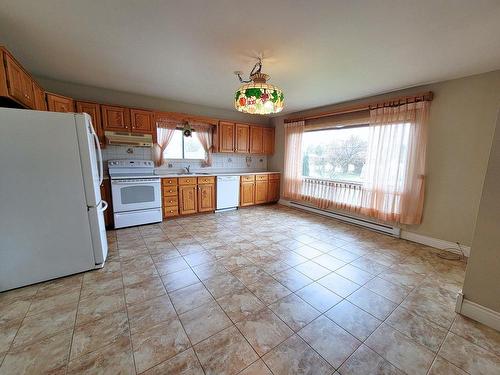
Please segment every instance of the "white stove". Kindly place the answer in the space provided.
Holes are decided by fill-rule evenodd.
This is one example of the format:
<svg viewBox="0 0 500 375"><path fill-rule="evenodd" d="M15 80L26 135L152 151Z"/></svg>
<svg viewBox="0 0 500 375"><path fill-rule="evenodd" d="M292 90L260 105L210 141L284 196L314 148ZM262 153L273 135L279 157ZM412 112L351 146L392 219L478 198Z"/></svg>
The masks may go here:
<svg viewBox="0 0 500 375"><path fill-rule="evenodd" d="M111 185L115 228L120 228L151 223L162 221L161 198L161 183L160 178L154 175L154 163L150 160L110 160L108 163L109 174L111 179Z"/></svg>

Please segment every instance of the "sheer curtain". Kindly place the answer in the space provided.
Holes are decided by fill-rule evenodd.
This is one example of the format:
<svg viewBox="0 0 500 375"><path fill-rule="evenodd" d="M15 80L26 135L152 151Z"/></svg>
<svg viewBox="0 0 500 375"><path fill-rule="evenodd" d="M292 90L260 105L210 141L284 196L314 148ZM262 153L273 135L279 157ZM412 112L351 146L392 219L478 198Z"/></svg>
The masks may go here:
<svg viewBox="0 0 500 375"><path fill-rule="evenodd" d="M362 174L362 183L336 181L302 176L302 136L309 128L303 121L285 124L285 157L284 180L284 197L288 199L304 201L324 209L339 209L375 218L384 221L403 224L419 224L422 218L425 184L425 166L427 135L427 126L430 101L421 101L401 105L385 104L370 110L368 145L366 161ZM334 129L331 136L334 137Z"/></svg>
<svg viewBox="0 0 500 375"><path fill-rule="evenodd" d="M190 120L189 124L194 131L194 133L200 142L205 151L206 154L204 162L202 164L203 167L209 167L212 165L213 141L213 126L209 124L202 123L196 122L191 122Z"/></svg>
<svg viewBox="0 0 500 375"><path fill-rule="evenodd" d="M305 121L296 121L298 122L286 123L284 124L285 136L285 153L283 187L283 194L286 199L301 199L302 197L303 182L302 171L303 164L302 155L302 138L305 126Z"/></svg>
<svg viewBox="0 0 500 375"><path fill-rule="evenodd" d="M178 121L171 120L165 119L161 119L156 121L157 131L157 142L153 146L153 156L156 167L163 165L163 153L170 142L179 123Z"/></svg>
<svg viewBox="0 0 500 375"><path fill-rule="evenodd" d="M422 216L425 184L425 166L427 135L427 124L430 102L419 102L396 106L376 108L370 111L369 143L364 173L360 213L380 220L405 224L420 224Z"/></svg>

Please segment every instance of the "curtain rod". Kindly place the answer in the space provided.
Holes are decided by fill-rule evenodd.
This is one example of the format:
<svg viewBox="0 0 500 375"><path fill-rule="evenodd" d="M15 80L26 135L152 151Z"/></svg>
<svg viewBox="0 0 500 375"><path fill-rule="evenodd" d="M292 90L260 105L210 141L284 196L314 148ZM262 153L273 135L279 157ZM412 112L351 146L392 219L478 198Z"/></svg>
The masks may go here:
<svg viewBox="0 0 500 375"><path fill-rule="evenodd" d="M287 123L298 121L302 121L315 119L356 112L365 111L376 108L397 106L399 105L423 101L433 101L433 92L429 91L417 95L396 97L381 101L372 102L348 107L339 108L339 109L323 113L312 115L285 119L284 122Z"/></svg>

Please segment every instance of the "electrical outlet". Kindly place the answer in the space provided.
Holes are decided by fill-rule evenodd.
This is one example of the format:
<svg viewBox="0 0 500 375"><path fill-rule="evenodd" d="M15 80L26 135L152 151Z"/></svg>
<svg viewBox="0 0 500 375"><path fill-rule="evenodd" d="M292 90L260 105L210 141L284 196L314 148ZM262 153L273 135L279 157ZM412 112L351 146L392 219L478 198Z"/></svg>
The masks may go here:
<svg viewBox="0 0 500 375"><path fill-rule="evenodd" d="M167 166L169 168L173 168L173 164L172 163L168 163Z"/></svg>

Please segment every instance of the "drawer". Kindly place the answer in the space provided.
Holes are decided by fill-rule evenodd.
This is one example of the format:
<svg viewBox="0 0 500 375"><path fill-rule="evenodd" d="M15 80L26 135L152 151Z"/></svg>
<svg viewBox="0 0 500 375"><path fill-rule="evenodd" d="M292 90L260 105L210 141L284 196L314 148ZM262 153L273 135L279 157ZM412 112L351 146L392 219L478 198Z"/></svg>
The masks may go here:
<svg viewBox="0 0 500 375"><path fill-rule="evenodd" d="M241 182L251 182L255 181L255 175L245 175L241 176Z"/></svg>
<svg viewBox="0 0 500 375"><path fill-rule="evenodd" d="M163 192L163 196L177 196L177 186L165 186L167 187L163 187L162 192Z"/></svg>
<svg viewBox="0 0 500 375"><path fill-rule="evenodd" d="M198 177L197 179L197 183L200 184L214 184L215 182L215 177L213 176L208 176L206 177Z"/></svg>
<svg viewBox="0 0 500 375"><path fill-rule="evenodd" d="M280 174L278 173L274 173L276 174L270 174L269 176L269 180L279 180L280 178Z"/></svg>
<svg viewBox="0 0 500 375"><path fill-rule="evenodd" d="M266 174L257 174L259 175L255 175L256 182L257 181L267 181L268 179L268 175Z"/></svg>
<svg viewBox="0 0 500 375"><path fill-rule="evenodd" d="M174 206L177 207L178 205L178 199L177 195L173 196L164 196L162 202L163 206L168 207Z"/></svg>
<svg viewBox="0 0 500 375"><path fill-rule="evenodd" d="M163 217L172 217L177 216L179 215L178 208L176 207L163 207Z"/></svg>
<svg viewBox="0 0 500 375"><path fill-rule="evenodd" d="M178 180L179 185L196 185L197 183L197 178L195 177L182 177L178 179Z"/></svg>
<svg viewBox="0 0 500 375"><path fill-rule="evenodd" d="M163 178L162 181L162 185L165 186L176 186L178 183L177 178Z"/></svg>

